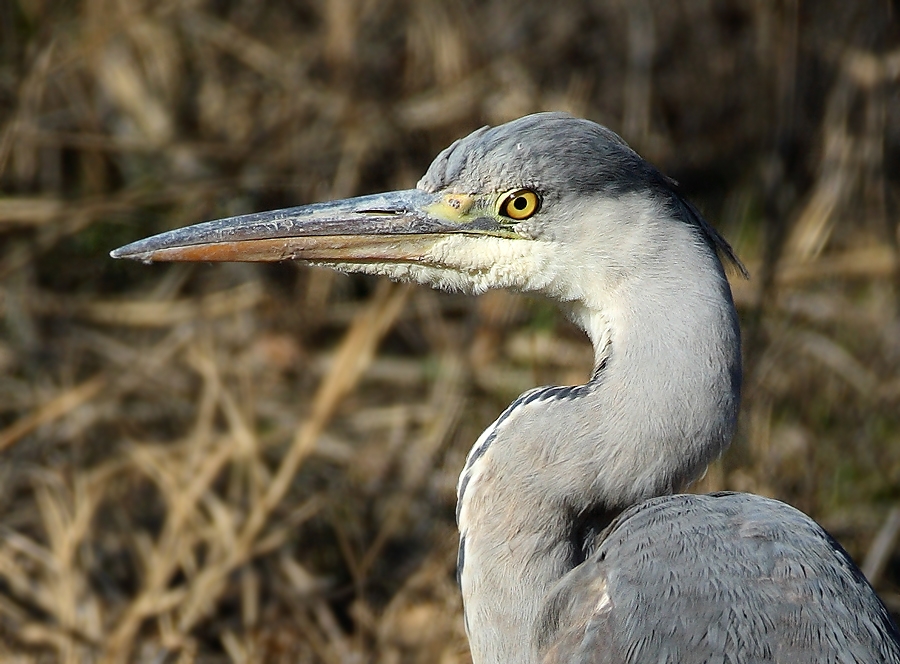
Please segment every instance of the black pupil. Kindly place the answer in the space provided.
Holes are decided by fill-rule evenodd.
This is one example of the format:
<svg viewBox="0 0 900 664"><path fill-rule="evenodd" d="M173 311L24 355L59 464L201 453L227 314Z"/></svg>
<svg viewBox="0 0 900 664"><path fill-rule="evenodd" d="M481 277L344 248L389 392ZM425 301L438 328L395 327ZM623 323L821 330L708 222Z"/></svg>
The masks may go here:
<svg viewBox="0 0 900 664"><path fill-rule="evenodd" d="M518 210L524 210L528 204L526 198L523 196L518 196L513 201L513 206Z"/></svg>

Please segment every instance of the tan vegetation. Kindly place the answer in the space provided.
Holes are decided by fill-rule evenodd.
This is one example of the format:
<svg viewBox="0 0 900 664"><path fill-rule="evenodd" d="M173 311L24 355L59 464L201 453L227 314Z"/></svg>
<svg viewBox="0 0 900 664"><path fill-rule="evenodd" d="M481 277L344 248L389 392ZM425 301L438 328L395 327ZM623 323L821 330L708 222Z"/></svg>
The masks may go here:
<svg viewBox="0 0 900 664"><path fill-rule="evenodd" d="M747 490L783 498L815 516L857 557L893 611L900 611L900 334L897 200L900 193L900 28L891 3L781 0L600 1L256 0L14 0L0 4L0 660L6 662L466 662L468 657L455 581L454 483L469 444L514 396L535 384L584 380L592 357L586 343L548 304L501 292L470 299L291 265L141 266L108 260L108 249L156 231L216 217L412 185L439 149L474 128L539 110L562 109L606 123L683 184L749 265L753 280L733 282L744 322L747 374L741 434L726 458L712 467L698 488Z"/></svg>

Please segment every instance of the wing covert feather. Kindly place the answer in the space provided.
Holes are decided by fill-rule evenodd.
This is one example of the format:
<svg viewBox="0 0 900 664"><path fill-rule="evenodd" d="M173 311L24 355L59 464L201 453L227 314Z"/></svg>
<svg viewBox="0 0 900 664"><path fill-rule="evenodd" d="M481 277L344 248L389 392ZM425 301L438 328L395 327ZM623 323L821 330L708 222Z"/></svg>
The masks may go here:
<svg viewBox="0 0 900 664"><path fill-rule="evenodd" d="M720 493L707 495L681 495L652 499L627 510L601 535L593 555L563 578L548 599L537 633L547 664L562 662L584 664L707 664L718 663L851 664L900 663L900 637L889 615L857 567L836 541L811 519L784 503L748 494Z"/></svg>

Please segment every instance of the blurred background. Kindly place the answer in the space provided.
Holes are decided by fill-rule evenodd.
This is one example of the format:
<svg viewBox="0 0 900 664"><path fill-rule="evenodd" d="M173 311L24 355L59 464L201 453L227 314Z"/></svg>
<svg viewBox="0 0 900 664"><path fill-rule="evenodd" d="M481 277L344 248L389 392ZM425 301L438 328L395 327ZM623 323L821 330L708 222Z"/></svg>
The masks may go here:
<svg viewBox="0 0 900 664"><path fill-rule="evenodd" d="M502 292L467 298L294 265L140 265L108 259L108 250L148 234L207 219L413 185L440 149L473 129L539 110L563 110L607 124L682 185L743 258L753 278L731 277L745 332L745 395L738 439L694 490L746 490L783 499L815 517L853 554L896 616L900 609L900 274L897 213L900 188L900 3L888 0L557 0L78 0L2 0L0 10L0 653L3 662L467 662L468 656L455 581L454 483L470 444L517 394L537 384L583 382L592 363L588 342L546 303Z"/></svg>

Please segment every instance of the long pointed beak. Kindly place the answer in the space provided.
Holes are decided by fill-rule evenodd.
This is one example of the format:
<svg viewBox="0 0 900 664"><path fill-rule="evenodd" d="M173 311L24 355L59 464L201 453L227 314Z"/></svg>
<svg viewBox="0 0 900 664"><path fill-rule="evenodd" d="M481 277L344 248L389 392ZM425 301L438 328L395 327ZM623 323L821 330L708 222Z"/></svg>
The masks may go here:
<svg viewBox="0 0 900 664"><path fill-rule="evenodd" d="M436 241L450 233L508 235L494 219L466 215L473 200L462 195L447 203L447 198L414 189L245 215L203 223L167 232L128 244L111 252L112 258L128 258L146 262L165 261L279 261L293 259L334 263L415 262L422 260Z"/></svg>

